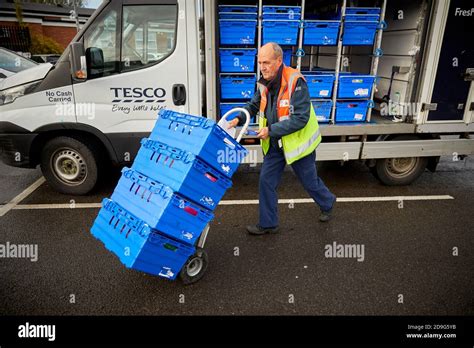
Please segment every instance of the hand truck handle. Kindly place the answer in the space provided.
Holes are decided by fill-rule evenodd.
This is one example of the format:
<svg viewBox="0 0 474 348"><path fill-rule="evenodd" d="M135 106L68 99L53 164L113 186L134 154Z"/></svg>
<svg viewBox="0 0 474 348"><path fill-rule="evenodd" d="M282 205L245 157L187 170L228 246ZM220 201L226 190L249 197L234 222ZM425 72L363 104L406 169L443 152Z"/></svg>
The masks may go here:
<svg viewBox="0 0 474 348"><path fill-rule="evenodd" d="M237 142L241 142L240 141L242 137L246 132L249 124L250 122L250 115L248 111L246 109L242 108L234 108L225 113L222 117L221 120L225 120L229 115L234 113L237 112L243 112L246 116L246 121L241 130L237 138L236 139Z"/></svg>

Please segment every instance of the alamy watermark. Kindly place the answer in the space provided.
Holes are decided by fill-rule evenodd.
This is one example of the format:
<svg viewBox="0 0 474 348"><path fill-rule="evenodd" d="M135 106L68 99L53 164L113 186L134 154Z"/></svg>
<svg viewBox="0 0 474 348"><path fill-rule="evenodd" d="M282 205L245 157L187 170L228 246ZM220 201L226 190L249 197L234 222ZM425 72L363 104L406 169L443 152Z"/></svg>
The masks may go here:
<svg viewBox="0 0 474 348"><path fill-rule="evenodd" d="M242 163L245 158L245 162L250 164L252 166L256 166L257 162L257 150L251 150L249 151L245 150L241 150L231 149L226 146L225 150L217 150L217 162L223 166L222 170L226 171L225 164L233 164L237 163L238 164Z"/></svg>
<svg viewBox="0 0 474 348"><path fill-rule="evenodd" d="M416 117L421 111L422 107L422 103L414 103L396 102L390 99L388 103L384 102L380 104L380 114L383 116L393 116L397 119L404 121L408 116L412 117Z"/></svg>
<svg viewBox="0 0 474 348"><path fill-rule="evenodd" d="M96 111L96 107L95 103L57 103L55 113L57 116L61 116L86 117L90 120L95 119Z"/></svg>
<svg viewBox="0 0 474 348"><path fill-rule="evenodd" d="M30 259L31 262L36 262L38 259L38 244L14 244L7 241L5 244L0 244L0 258L23 258Z"/></svg>
<svg viewBox="0 0 474 348"><path fill-rule="evenodd" d="M364 244L339 244L335 241L331 244L325 245L325 258L356 258L358 262L363 262L365 259L365 248Z"/></svg>
<svg viewBox="0 0 474 348"><path fill-rule="evenodd" d="M50 341L55 341L56 334L55 336L56 329L55 325L37 325L26 322L25 324L18 327L18 338L46 338Z"/></svg>

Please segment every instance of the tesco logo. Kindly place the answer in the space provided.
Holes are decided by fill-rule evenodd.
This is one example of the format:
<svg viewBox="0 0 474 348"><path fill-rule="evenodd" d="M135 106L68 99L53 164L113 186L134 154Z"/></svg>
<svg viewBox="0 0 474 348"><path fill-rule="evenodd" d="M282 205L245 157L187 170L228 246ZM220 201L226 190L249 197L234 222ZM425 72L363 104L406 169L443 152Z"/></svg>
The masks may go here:
<svg viewBox="0 0 474 348"><path fill-rule="evenodd" d="M166 97L166 90L162 88L140 88L142 87L128 88L124 87L114 88L113 87L109 89L113 92L114 98L113 102L133 102L144 101L146 102L157 101L156 98L160 99ZM141 100L135 100L137 99L143 99Z"/></svg>

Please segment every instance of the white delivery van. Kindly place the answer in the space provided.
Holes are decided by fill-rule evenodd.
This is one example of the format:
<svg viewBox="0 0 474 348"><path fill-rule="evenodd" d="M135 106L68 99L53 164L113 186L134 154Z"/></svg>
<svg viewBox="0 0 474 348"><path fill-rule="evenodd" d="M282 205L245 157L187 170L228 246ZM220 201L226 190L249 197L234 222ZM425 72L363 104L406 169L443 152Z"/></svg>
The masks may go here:
<svg viewBox="0 0 474 348"><path fill-rule="evenodd" d="M70 194L86 194L95 187L105 166L111 163L121 165L133 161L141 139L150 133L160 109L165 108L215 119L219 118L220 97L219 36L219 5L230 5L233 1L199 0L111 0L103 2L72 42L55 65L43 64L6 79L0 83L0 157L7 165L33 168L40 165L46 180L58 191ZM298 43L293 49L292 66L301 69L311 69L315 66L334 69L337 79L341 71L364 70L378 77L371 96L375 102L374 109L369 111L365 122L351 123L334 122L336 107L335 92L330 122L321 125L323 140L317 151L317 160L364 160L383 183L393 185L409 184L427 168L434 170L439 156L452 156L456 159L474 153L474 104L472 39L473 15L469 1L450 0L371 1L381 8L381 20L387 21L387 30L378 30L373 47L346 47L341 43L342 27L347 6L346 0L334 1L292 1L288 4L300 6L302 23L306 14L323 6L336 6L342 18L338 43L331 47L305 47L303 40L304 25L300 25ZM406 117L385 117L383 100L397 102L397 106L414 105L421 106ZM263 160L257 138L247 135L241 142L251 151L246 162ZM271 1L255 0L244 3L257 6L258 14L255 49L262 44L262 8Z"/></svg>

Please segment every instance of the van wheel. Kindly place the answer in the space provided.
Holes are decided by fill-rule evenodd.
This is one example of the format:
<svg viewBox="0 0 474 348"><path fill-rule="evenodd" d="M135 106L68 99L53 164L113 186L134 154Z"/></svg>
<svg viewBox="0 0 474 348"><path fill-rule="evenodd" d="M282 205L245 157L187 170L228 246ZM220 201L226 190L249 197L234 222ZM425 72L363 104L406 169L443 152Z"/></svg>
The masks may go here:
<svg viewBox="0 0 474 348"><path fill-rule="evenodd" d="M96 185L99 180L99 174L101 170L101 149L91 141L78 137L61 136L48 141L45 145L41 154L41 169L43 174L48 182L55 190L65 194L80 195L84 195L90 192Z"/></svg>
<svg viewBox="0 0 474 348"><path fill-rule="evenodd" d="M383 184L391 186L397 186L408 185L415 181L425 170L428 164L429 158L427 157L407 157L403 158L390 158L377 160L375 166L372 170L375 177L379 179ZM419 140L419 138L414 136L407 135L405 136L399 136L392 139L392 141L413 140Z"/></svg>

